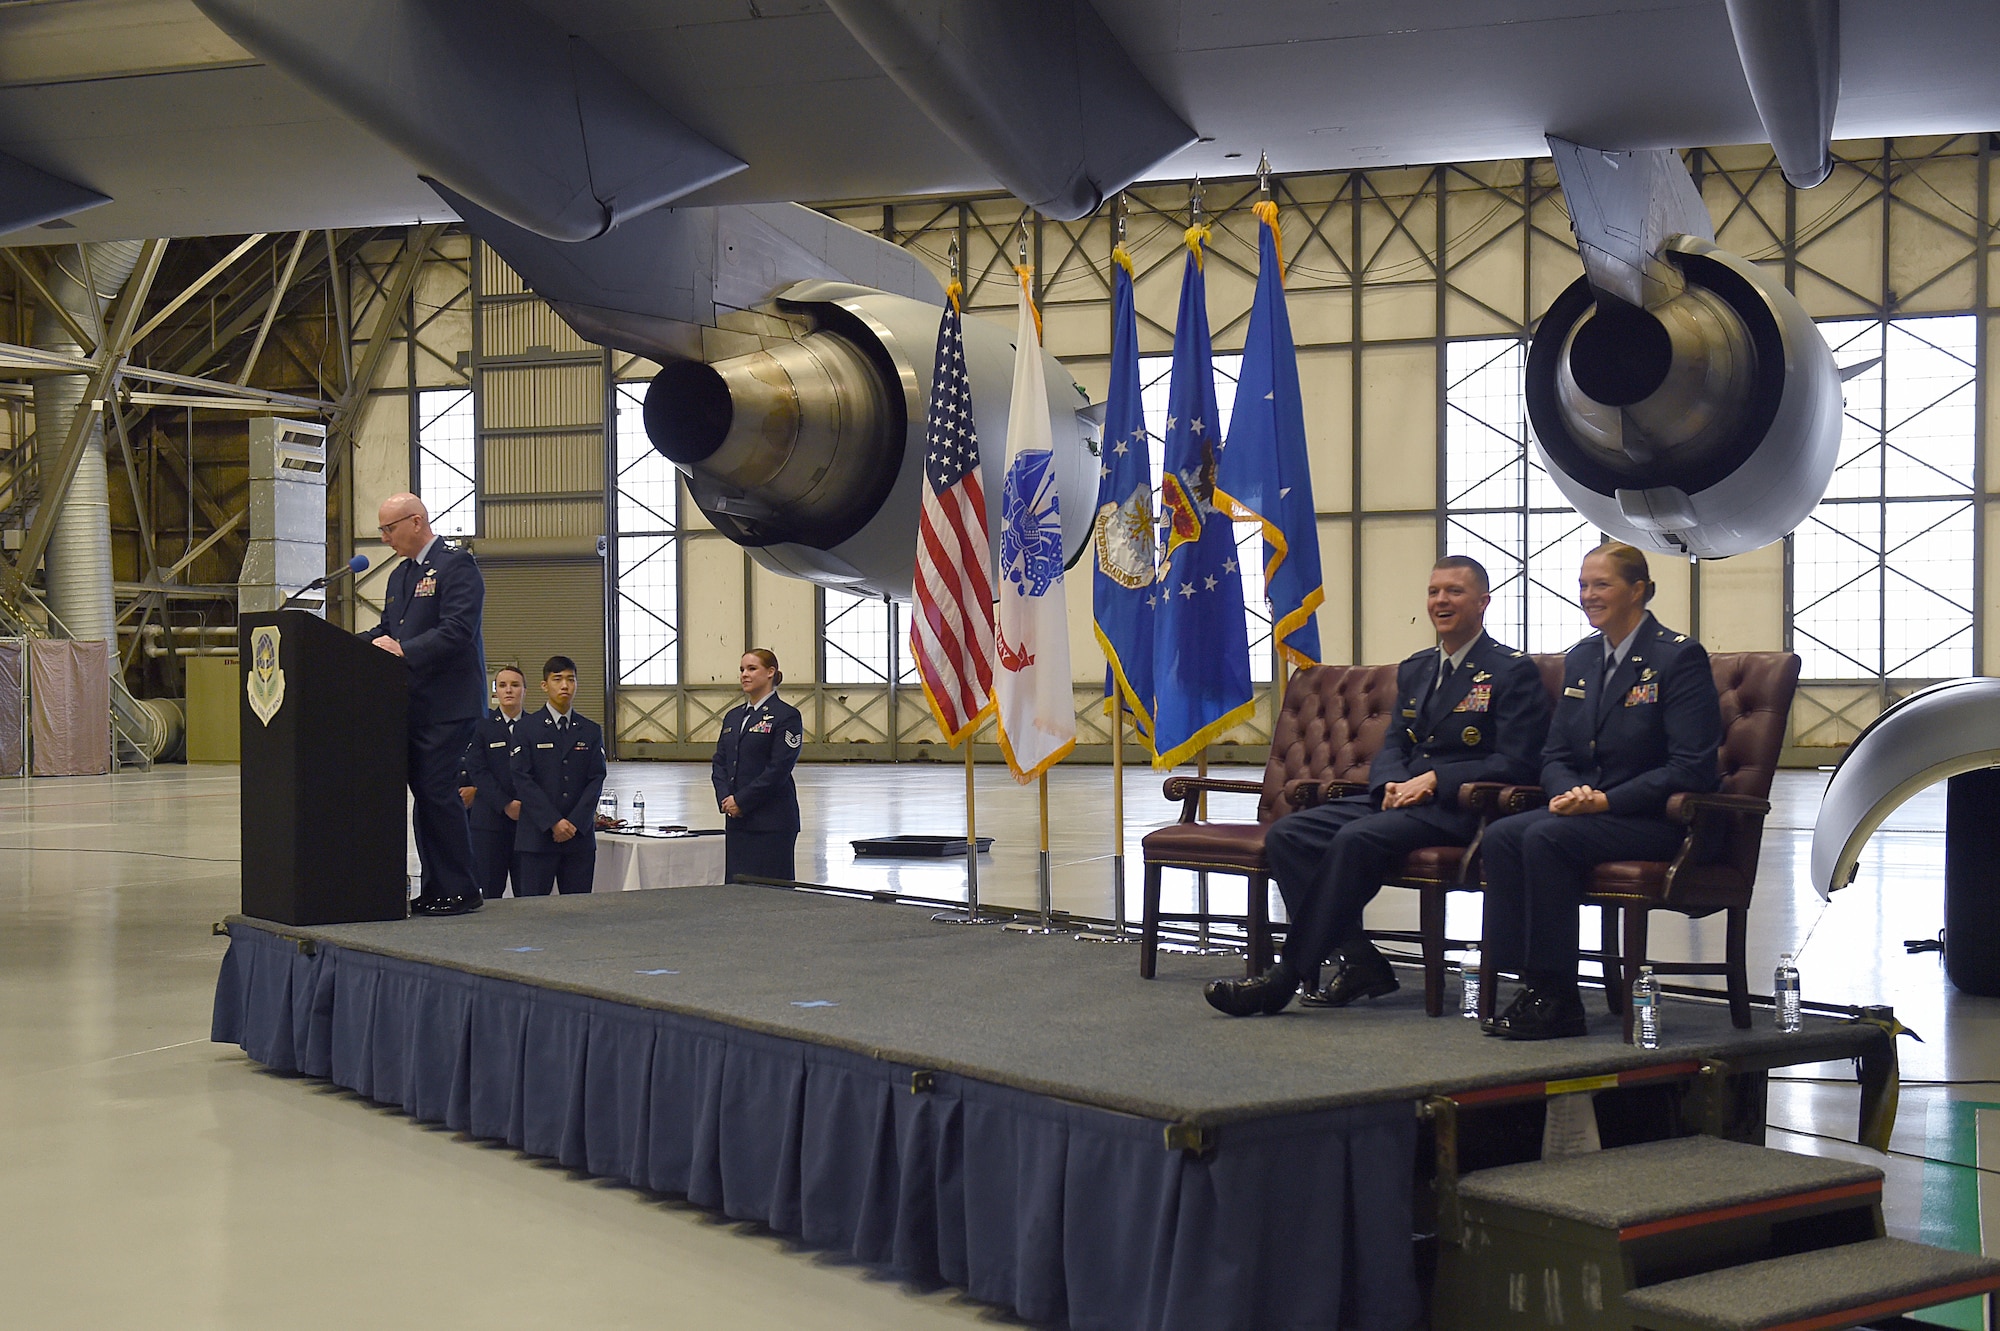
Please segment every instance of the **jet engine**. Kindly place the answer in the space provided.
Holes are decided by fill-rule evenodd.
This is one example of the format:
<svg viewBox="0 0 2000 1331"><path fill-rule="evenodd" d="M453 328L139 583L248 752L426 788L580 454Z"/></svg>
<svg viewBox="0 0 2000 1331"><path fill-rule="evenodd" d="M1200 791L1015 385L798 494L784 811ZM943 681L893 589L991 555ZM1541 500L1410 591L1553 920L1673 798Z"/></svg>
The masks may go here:
<svg viewBox="0 0 2000 1331"><path fill-rule="evenodd" d="M811 281L779 293L776 307L811 320L814 330L795 340L713 363L689 360L666 363L647 390L643 422L654 447L686 474L691 497L717 528L773 571L865 595L910 598L915 538L922 498L926 422L939 308L926 302L841 282ZM1093 421L1087 400L1061 363L1044 353L1066 557L1073 561L1089 541L1097 477ZM961 325L991 533L997 534L1015 348L1010 329L969 316Z"/></svg>
<svg viewBox="0 0 2000 1331"><path fill-rule="evenodd" d="M1712 244L1712 224L1678 157L1669 152L1607 153L1551 138L1586 271L1544 314L1531 342L1526 371L1525 399L1540 453L1554 481L1579 512L1602 530L1641 548L1708 558L1744 553L1787 535L1814 509L1831 479L1842 429L1841 377L1823 338L1795 297L1763 270Z"/></svg>

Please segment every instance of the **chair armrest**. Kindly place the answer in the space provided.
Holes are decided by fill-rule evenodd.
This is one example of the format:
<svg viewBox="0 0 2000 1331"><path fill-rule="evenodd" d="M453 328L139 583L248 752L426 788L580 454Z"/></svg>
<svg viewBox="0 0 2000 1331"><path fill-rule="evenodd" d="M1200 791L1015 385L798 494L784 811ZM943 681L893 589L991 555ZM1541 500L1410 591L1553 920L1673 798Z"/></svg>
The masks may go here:
<svg viewBox="0 0 2000 1331"><path fill-rule="evenodd" d="M1500 782L1469 782L1461 785L1457 792L1458 807L1464 811L1475 812L1486 818L1497 816L1502 811L1500 802L1503 792L1510 788Z"/></svg>
<svg viewBox="0 0 2000 1331"><path fill-rule="evenodd" d="M1328 800L1367 791L1367 787L1361 783L1310 778L1299 778L1287 783L1283 790L1284 800L1297 810L1314 807Z"/></svg>
<svg viewBox="0 0 2000 1331"><path fill-rule="evenodd" d="M1163 796L1170 801L1180 801L1183 805L1179 821L1184 824L1195 823L1200 796L1204 793L1229 793L1261 795L1263 788L1262 782L1195 777L1176 776L1166 779L1163 788Z"/></svg>
<svg viewBox="0 0 2000 1331"><path fill-rule="evenodd" d="M1717 813L1739 818L1749 816L1761 818L1769 813L1771 805L1767 799L1719 793L1679 792L1670 797L1665 808L1665 818L1685 826L1692 825L1698 816L1704 813Z"/></svg>
<svg viewBox="0 0 2000 1331"><path fill-rule="evenodd" d="M1549 798L1541 787L1534 785L1516 785L1503 787L1496 797L1496 816L1523 812L1544 806Z"/></svg>

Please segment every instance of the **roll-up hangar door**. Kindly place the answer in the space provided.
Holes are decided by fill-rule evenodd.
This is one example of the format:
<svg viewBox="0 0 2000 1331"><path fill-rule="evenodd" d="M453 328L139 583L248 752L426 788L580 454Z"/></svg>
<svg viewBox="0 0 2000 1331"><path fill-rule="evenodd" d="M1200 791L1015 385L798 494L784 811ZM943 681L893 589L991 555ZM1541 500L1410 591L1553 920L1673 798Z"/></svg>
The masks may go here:
<svg viewBox="0 0 2000 1331"><path fill-rule="evenodd" d="M606 721L606 580L602 537L539 539L476 539L469 543L479 561L486 585L483 634L488 673L505 664L518 665L528 677L527 707L543 705L539 684L542 663L551 655L567 655L578 664L578 688L574 708L603 725Z"/></svg>

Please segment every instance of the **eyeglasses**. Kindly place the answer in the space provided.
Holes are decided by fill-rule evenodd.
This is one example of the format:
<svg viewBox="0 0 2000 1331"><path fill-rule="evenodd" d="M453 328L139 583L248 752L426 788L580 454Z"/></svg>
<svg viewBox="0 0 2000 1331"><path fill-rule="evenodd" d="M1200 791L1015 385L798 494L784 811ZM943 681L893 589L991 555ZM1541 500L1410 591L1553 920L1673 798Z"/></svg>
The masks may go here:
<svg viewBox="0 0 2000 1331"><path fill-rule="evenodd" d="M397 527L403 523L415 519L418 515L412 512L387 524L378 526L378 532L385 538Z"/></svg>

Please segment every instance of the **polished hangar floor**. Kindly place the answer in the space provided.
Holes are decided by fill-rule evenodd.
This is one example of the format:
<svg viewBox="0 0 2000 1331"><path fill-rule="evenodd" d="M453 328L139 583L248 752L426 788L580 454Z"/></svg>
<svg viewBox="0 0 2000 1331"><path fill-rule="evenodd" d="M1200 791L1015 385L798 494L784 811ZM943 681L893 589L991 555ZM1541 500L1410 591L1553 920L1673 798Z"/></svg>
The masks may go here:
<svg viewBox="0 0 2000 1331"><path fill-rule="evenodd" d="M237 905L237 771L170 767L145 776L0 782L0 1278L0 1323L22 1328L458 1326L913 1328L1008 1321L947 1291L915 1291L692 1209L429 1129L322 1085L270 1075L206 1039L213 977L224 945L209 927ZM1893 1234L1999 1247L2000 1091L2000 1001L1967 999L1948 988L1934 954L1905 956L1901 940L1936 934L1940 912L1942 789L1915 800L1872 842L1856 885L1823 904L1804 878L1820 774L1784 773L1767 837L1751 947L1760 971L1785 946L1798 949L1808 998L1890 1002L1925 1043L1902 1042L1904 1088L1887 1200ZM817 766L802 768L801 878L937 898L962 892L963 869L945 864L856 862L847 843L867 834L962 832L963 771L949 766ZM1110 914L1110 772L1073 766L1051 779L1055 905L1081 914ZM1035 792L980 769L980 831L997 839L981 877L988 900L1025 907L1034 901ZM1855 1097L1844 1066L1771 1087L1772 1145L1849 1155ZM609 784L624 800L644 790L651 822L713 823L705 769L695 765L618 764ZM1128 773L1128 902L1137 911L1139 835L1175 815L1150 771ZM1719 926L1654 927L1658 944L1720 949ZM1375 909L1383 923L1414 919L1411 894L1387 892ZM1248 816L1248 799L1217 798L1214 817Z"/></svg>

